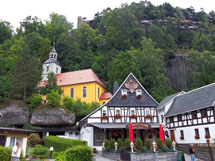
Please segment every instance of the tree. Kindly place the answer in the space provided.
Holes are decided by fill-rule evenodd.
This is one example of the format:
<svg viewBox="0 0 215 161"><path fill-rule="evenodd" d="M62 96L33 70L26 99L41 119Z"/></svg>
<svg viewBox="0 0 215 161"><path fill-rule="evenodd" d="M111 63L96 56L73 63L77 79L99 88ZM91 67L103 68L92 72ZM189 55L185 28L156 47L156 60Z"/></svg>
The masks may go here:
<svg viewBox="0 0 215 161"><path fill-rule="evenodd" d="M0 44L7 40L11 39L12 37L12 30L9 22L4 21L0 21Z"/></svg>
<svg viewBox="0 0 215 161"><path fill-rule="evenodd" d="M60 95L58 90L54 91L56 90L51 90L51 92L47 94L48 105L49 103L52 107L56 107L60 105L61 97L61 95Z"/></svg>

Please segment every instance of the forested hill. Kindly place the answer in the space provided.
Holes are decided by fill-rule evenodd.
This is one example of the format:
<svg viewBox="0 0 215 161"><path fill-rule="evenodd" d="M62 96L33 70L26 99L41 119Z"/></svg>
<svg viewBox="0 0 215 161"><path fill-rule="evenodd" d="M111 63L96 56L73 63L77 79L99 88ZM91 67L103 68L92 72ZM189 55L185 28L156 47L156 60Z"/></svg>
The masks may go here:
<svg viewBox="0 0 215 161"><path fill-rule="evenodd" d="M189 88L196 88L214 82L215 78L215 58L214 54L215 48L215 12L205 13L203 9L197 13L192 7L184 9L176 7L176 9L167 3L159 6L155 6L148 1L144 1L139 3L133 3L129 5L124 4L119 8L112 10L109 8L103 10L102 12L96 13L94 19L88 23L81 24L78 29L73 29L73 24L68 21L65 16L54 13L50 14L50 19L45 22L36 17L27 16L20 24L20 27L16 29L16 32L12 31L9 22L0 21L0 99L13 98L22 98L25 93L28 96L36 92L36 87L41 78L42 63L48 58L48 54L53 45L54 39L59 61L62 67L62 72L72 71L81 69L92 68L97 75L107 86L111 92L114 81L121 83L131 71L136 76L147 90L159 101L164 97L175 92L170 85L166 70L169 62L173 58L175 54L187 54L186 65L189 66Z"/></svg>

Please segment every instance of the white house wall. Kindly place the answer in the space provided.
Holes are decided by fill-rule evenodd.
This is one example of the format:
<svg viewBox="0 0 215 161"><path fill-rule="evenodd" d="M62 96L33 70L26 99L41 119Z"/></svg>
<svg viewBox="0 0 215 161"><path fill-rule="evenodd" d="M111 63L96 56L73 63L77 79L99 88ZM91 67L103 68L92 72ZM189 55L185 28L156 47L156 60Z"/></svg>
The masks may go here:
<svg viewBox="0 0 215 161"><path fill-rule="evenodd" d="M86 141L87 141L89 146L93 147L93 127L86 127L82 126L80 130L80 139Z"/></svg>

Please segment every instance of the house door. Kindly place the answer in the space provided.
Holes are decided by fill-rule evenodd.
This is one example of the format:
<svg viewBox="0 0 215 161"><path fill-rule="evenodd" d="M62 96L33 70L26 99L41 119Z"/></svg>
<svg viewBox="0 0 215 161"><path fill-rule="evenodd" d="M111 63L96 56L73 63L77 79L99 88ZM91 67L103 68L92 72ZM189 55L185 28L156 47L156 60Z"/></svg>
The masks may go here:
<svg viewBox="0 0 215 161"><path fill-rule="evenodd" d="M174 130L170 130L170 136L172 141L175 141L175 137Z"/></svg>
<svg viewBox="0 0 215 161"><path fill-rule="evenodd" d="M0 136L0 145L4 147L6 142L6 136Z"/></svg>

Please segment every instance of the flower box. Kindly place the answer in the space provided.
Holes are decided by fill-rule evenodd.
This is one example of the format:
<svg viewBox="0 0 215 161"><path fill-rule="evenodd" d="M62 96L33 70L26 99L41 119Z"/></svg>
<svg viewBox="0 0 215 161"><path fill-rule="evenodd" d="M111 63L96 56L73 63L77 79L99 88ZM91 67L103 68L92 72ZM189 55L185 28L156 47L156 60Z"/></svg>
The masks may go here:
<svg viewBox="0 0 215 161"><path fill-rule="evenodd" d="M116 114L114 117L114 119L121 119L122 117L120 114Z"/></svg>
<svg viewBox="0 0 215 161"><path fill-rule="evenodd" d="M211 135L207 134L205 136L206 140L208 138L210 138L210 136Z"/></svg>
<svg viewBox="0 0 215 161"><path fill-rule="evenodd" d="M126 95L125 95L120 96L124 99L128 96Z"/></svg>
<svg viewBox="0 0 215 161"><path fill-rule="evenodd" d="M106 116L102 116L101 119L102 120L108 120L108 116L104 115Z"/></svg>
<svg viewBox="0 0 215 161"><path fill-rule="evenodd" d="M142 95L140 94L135 97L139 98L142 98Z"/></svg>
<svg viewBox="0 0 215 161"><path fill-rule="evenodd" d="M137 116L133 114L129 117L132 119L137 119Z"/></svg>
<svg viewBox="0 0 215 161"><path fill-rule="evenodd" d="M180 136L180 140L184 140L184 136Z"/></svg>
<svg viewBox="0 0 215 161"><path fill-rule="evenodd" d="M153 116L152 115L149 115L145 116L145 119L152 119Z"/></svg>
<svg viewBox="0 0 215 161"><path fill-rule="evenodd" d="M195 139L199 139L201 137L199 135L195 135Z"/></svg>

